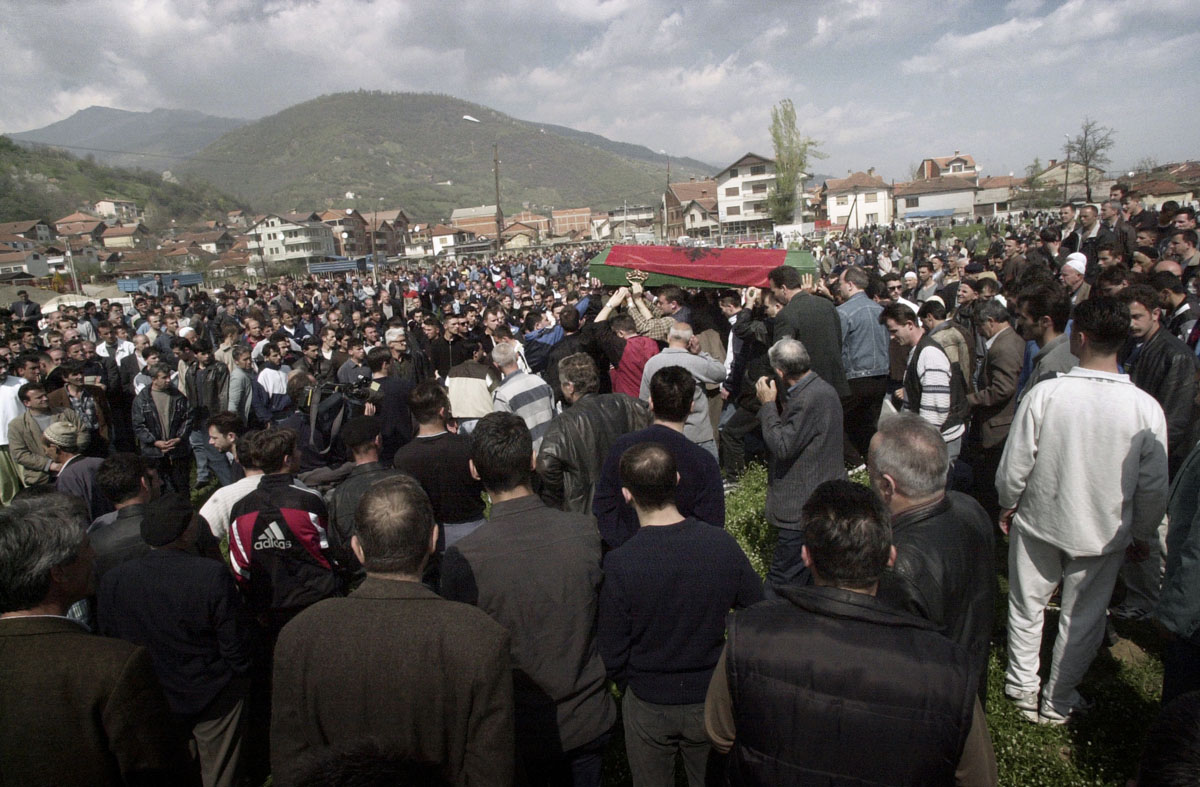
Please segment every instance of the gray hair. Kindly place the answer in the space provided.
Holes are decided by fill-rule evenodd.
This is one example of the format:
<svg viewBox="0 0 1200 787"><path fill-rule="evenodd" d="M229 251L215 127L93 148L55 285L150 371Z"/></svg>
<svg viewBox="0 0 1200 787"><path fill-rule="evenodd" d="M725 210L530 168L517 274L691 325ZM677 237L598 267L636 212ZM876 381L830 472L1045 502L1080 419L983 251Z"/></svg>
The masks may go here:
<svg viewBox="0 0 1200 787"><path fill-rule="evenodd" d="M675 322L669 330L667 338L668 342L680 342L687 343L693 338L694 333L690 325L685 323Z"/></svg>
<svg viewBox="0 0 1200 787"><path fill-rule="evenodd" d="M58 492L27 500L15 500L6 508L0 511L0 614L28 609L44 601L51 588L51 568L73 563L79 556L85 542L88 523L85 506L81 500Z"/></svg>
<svg viewBox="0 0 1200 787"><path fill-rule="evenodd" d="M999 323L1006 323L1011 322L1011 315L1005 305L996 299L986 301L978 307L975 314L976 320L980 323L990 320Z"/></svg>
<svg viewBox="0 0 1200 787"><path fill-rule="evenodd" d="M783 338L770 347L768 354L769 360L772 367L781 371L786 378L795 378L807 373L811 367L811 360L808 352L802 342L795 339Z"/></svg>
<svg viewBox="0 0 1200 787"><path fill-rule="evenodd" d="M502 341L496 343L491 353L492 361L496 366L501 368L509 366L517 362L518 355L515 342Z"/></svg>
<svg viewBox="0 0 1200 787"><path fill-rule="evenodd" d="M894 480L897 492L903 496L916 499L932 496L945 488L949 464L948 448L938 429L915 413L902 413L880 421L876 438L871 445L868 460L873 475L888 475Z"/></svg>
<svg viewBox="0 0 1200 787"><path fill-rule="evenodd" d="M389 343L406 337L406 330L401 327L391 327L385 333L385 343Z"/></svg>

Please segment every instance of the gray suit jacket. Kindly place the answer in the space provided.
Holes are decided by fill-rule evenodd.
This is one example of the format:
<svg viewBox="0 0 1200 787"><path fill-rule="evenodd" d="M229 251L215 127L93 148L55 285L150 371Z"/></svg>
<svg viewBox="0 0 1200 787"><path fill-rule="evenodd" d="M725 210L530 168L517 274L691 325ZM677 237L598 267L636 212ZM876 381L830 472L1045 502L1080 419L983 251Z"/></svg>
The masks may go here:
<svg viewBox="0 0 1200 787"><path fill-rule="evenodd" d="M800 515L802 508L815 488L826 481L847 479L843 456L843 411L836 389L814 372L810 372L795 385L792 391L779 393L786 401L781 415L773 401L760 406L759 417L768 453L768 486L766 502L766 516L769 523L783 529L800 530Z"/></svg>
<svg viewBox="0 0 1200 787"><path fill-rule="evenodd" d="M389 754L444 764L452 784L511 785L514 771L513 690L507 632L477 608L444 600L419 583L369 578L349 597L321 600L284 626L275 649L271 735L271 763L276 785L290 785L308 760L329 747L350 746L370 738Z"/></svg>

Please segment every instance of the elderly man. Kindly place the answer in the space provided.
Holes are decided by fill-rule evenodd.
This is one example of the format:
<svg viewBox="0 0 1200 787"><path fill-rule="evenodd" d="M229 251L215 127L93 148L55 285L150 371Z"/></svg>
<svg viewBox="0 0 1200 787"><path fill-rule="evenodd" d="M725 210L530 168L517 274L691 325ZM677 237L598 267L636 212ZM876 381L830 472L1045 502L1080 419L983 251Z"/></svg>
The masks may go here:
<svg viewBox="0 0 1200 787"><path fill-rule="evenodd" d="M18 500L0 512L0 667L0 730L0 755L6 783L95 786L186 783L186 752L146 651L127 642L97 637L66 616L69 607L93 593L93 556L86 534L88 522L82 504L66 495L54 494L31 500Z"/></svg>
<svg viewBox="0 0 1200 787"><path fill-rule="evenodd" d="M82 456L83 447L81 443L86 444L86 433L70 421L58 421L49 425L42 434L44 450L51 463L59 466L55 487L57 491L76 497L84 503L87 509L89 523L99 517L112 511L114 507L101 492L96 481L97 472L104 461L100 458Z"/></svg>
<svg viewBox="0 0 1200 787"><path fill-rule="evenodd" d="M782 395L782 412L777 402L781 395L774 380L764 376L756 382L756 393L760 402L759 419L768 454L767 520L777 531L777 544L766 578L766 594L772 598L782 586L794 583L805 584L808 576L801 554L804 542L801 512L813 489L826 481L846 479L843 458L842 408L836 390L812 370L808 352L800 341L784 338L774 343L768 353L771 366L785 389Z"/></svg>
<svg viewBox="0 0 1200 787"><path fill-rule="evenodd" d="M648 402L650 394L650 383L655 373L669 366L679 366L691 373L697 384L694 391L691 411L685 423L684 433L686 437L717 457L717 448L704 387L724 382L726 375L724 364L701 350L699 340L688 323L676 322L667 332L668 347L647 361L643 369L639 398Z"/></svg>
<svg viewBox="0 0 1200 787"><path fill-rule="evenodd" d="M981 701L986 698L986 675L996 587L992 525L988 516L977 502L965 494L945 491L950 462L943 437L933 425L911 412L885 420L872 440L867 464L872 486L878 492L891 513L896 562L882 576L878 596L885 603L940 625L946 635L968 652L978 677Z"/></svg>
<svg viewBox="0 0 1200 787"><path fill-rule="evenodd" d="M596 483L599 479L602 464L616 438L624 434L651 425L650 410L644 402L622 393L598 394L599 378L595 363L589 355L580 352L559 362L560 384L564 399L570 406L564 413L552 421L543 438L541 449L536 456L536 468L542 482L541 497L548 506L581 513L591 513Z"/></svg>
<svg viewBox="0 0 1200 787"><path fill-rule="evenodd" d="M530 430L535 452L540 446L542 438L555 414L554 395L551 387L538 376L522 371L519 365L518 346L515 341L499 341L491 352L492 361L503 376L499 384L492 392L493 411L514 413L520 416Z"/></svg>

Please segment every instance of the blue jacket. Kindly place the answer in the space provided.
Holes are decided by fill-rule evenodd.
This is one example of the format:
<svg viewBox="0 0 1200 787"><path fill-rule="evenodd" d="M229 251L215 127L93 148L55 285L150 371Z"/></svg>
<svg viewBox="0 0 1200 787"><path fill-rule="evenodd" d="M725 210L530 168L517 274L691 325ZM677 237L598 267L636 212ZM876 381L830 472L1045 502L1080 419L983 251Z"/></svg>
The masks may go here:
<svg viewBox="0 0 1200 787"><path fill-rule="evenodd" d="M888 375L889 368L889 335L885 326L879 324L879 315L883 308L861 291L837 307L842 333L842 362L847 380Z"/></svg>

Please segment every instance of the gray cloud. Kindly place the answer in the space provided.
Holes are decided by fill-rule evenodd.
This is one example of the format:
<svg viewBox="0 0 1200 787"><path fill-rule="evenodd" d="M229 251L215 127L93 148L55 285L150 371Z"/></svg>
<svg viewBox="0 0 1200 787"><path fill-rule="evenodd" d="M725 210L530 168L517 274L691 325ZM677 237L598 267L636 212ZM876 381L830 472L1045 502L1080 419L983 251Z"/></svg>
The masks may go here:
<svg viewBox="0 0 1200 787"><path fill-rule="evenodd" d="M771 154L767 129L771 106L786 96L795 102L805 131L823 141L830 158L816 168L836 174L875 165L885 176L904 179L910 162L959 149L973 153L989 174L1020 170L1035 156L1056 157L1063 137L1087 114L1117 129L1114 165L1125 166L1148 154L1164 161L1196 154L1191 146L1200 111L1187 94L1172 87L1200 63L1200 6L1191 0L1145 0L1136 4L1075 0L1013 0L1005 5L954 0L844 0L792 3L741 0L542 0L427 2L420 0L169 0L36 3L0 0L6 23L0 31L5 76L0 82L0 128L13 131L41 126L94 103L131 109L192 108L220 115L258 117L325 93L359 88L443 92L482 103L516 117L566 125L723 165L748 150Z"/></svg>

